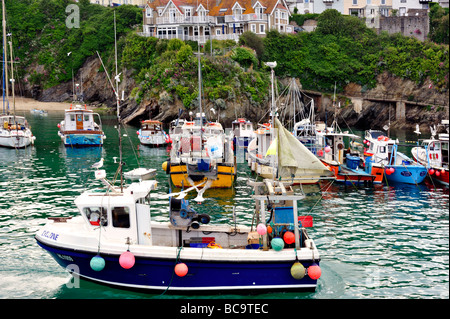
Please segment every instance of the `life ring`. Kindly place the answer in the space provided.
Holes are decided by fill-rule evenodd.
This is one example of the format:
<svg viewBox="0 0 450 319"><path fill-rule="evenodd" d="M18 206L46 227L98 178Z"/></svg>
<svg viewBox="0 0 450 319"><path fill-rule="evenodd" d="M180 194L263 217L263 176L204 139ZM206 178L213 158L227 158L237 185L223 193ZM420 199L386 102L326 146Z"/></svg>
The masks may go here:
<svg viewBox="0 0 450 319"><path fill-rule="evenodd" d="M429 156L431 160L432 158L432 154L430 152Z"/></svg>
<svg viewBox="0 0 450 319"><path fill-rule="evenodd" d="M222 249L222 246L218 244L213 241L211 242L207 245L207 248L218 249Z"/></svg>

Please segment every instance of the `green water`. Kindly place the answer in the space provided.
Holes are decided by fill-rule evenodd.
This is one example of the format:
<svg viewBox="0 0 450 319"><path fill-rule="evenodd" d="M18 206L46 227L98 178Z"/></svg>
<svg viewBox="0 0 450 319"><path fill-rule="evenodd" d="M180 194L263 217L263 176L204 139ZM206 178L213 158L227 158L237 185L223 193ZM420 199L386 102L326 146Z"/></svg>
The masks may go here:
<svg viewBox="0 0 450 319"><path fill-rule="evenodd" d="M225 295L218 298L241 299L370 299L374 298L415 299L449 299L449 189L429 184L396 186L354 187L324 184L304 187L306 198L300 205L301 214L314 216L314 225L309 231L320 251L322 274L315 293L277 293L252 296ZM0 298L49 299L94 298L157 298L178 299L187 297L168 295L162 296L114 289L85 281L73 286L71 277L34 241L34 234L50 216L76 216L77 212L73 202L74 198L89 187L100 186L90 166L103 157L107 176L111 179L117 168L112 157L119 157L115 117L102 117L107 138L103 148L78 149L65 148L57 134L57 124L62 118L63 112L50 112L47 118L25 114L37 138L34 146L23 150L0 149ZM196 210L210 213L213 223L230 223L234 205L238 222L251 223L253 202L250 198L251 188L247 186L247 179L252 177L246 163L238 164L238 178L233 190L209 190L205 192L206 201L200 205L190 201ZM166 149L140 146L136 133L137 128L127 126L123 133L128 134L123 140L125 170L140 166L157 168L158 190L152 194L152 203L159 212L151 215L157 220L168 220L168 200L158 198L158 194L165 194L169 191L168 178L160 165L169 157ZM397 132L399 139L415 139L402 132Z"/></svg>

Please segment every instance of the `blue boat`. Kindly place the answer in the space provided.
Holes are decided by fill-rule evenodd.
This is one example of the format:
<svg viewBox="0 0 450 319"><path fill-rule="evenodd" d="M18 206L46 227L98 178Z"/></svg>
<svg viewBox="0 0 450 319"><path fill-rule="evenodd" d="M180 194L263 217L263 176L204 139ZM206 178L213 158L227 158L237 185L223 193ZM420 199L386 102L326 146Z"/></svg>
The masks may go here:
<svg viewBox="0 0 450 319"><path fill-rule="evenodd" d="M369 158L372 163L377 163L384 166L385 173L385 177L388 183L396 183L419 184L423 182L427 174L427 170L425 166L416 162L412 159L404 154L398 151L398 142L386 136L384 136L382 131L374 130L368 130L365 135L365 140L369 142L369 148L365 151L365 155Z"/></svg>
<svg viewBox="0 0 450 319"><path fill-rule="evenodd" d="M64 120L57 124L59 129L58 134L61 138L65 146L69 147L80 147L101 146L103 145L103 141L106 137L102 130L101 119L99 114L87 109L85 105L84 109L81 105L76 105L65 111ZM99 123L95 122L94 116L96 116Z"/></svg>
<svg viewBox="0 0 450 319"><path fill-rule="evenodd" d="M38 245L48 251L58 264L74 275L91 281L124 289L137 289L151 292L184 294L195 293L234 293L249 294L278 291L314 291L321 273L319 251L306 231L307 226L297 215L297 201L305 196L293 194L289 187L275 181L253 182L255 189L266 189L269 193L256 191L253 196L260 208L254 211L261 223L257 225L227 224L210 224L209 214L198 214L189 204L187 200L175 198L176 194L168 194L170 215L167 222L152 220L149 193L156 188L156 180L147 180L133 183L123 188L108 184L104 171L97 171L95 176L107 185L104 191L95 190L83 192L75 201L80 214L75 217L50 218L35 235ZM290 203L290 207L282 207L280 203ZM274 230L267 231L270 225Z"/></svg>

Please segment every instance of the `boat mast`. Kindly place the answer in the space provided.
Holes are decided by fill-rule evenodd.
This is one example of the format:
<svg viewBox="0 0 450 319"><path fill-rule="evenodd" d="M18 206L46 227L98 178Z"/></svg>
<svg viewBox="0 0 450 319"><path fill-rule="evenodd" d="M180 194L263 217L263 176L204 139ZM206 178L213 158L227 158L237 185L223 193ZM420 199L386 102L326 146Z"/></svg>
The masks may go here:
<svg viewBox="0 0 450 319"><path fill-rule="evenodd" d="M118 73L117 56L117 50L116 29L116 20L115 9L114 12L114 28L115 50L115 72L116 70L115 80L116 86L115 91L117 107L118 132L119 136L119 160L120 180L120 184L121 192L123 192L123 173L122 152L122 142L121 131L120 124L121 126L120 111L120 104L118 92L118 87L119 77Z"/></svg>
<svg viewBox="0 0 450 319"><path fill-rule="evenodd" d="M4 0L2 0L2 13L3 41L3 68L4 66L3 73L3 111L5 114L5 100L8 101L8 93L9 89L8 84L8 74L7 55L7 51L6 30L6 12ZM6 100L5 97L5 93L6 95Z"/></svg>

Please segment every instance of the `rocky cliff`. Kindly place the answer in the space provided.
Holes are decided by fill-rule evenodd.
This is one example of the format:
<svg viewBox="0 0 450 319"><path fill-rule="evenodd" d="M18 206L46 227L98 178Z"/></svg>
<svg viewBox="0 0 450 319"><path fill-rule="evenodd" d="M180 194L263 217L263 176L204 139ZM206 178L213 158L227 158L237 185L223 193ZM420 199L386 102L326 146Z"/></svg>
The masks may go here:
<svg viewBox="0 0 450 319"><path fill-rule="evenodd" d="M381 128L390 121L393 128L406 129L415 128L416 123L428 129L429 125L440 123L441 119L448 119L448 91L439 92L428 82L418 85L411 81L402 79L383 73L377 77L377 85L374 89L363 92L361 86L349 83L342 94L336 94L336 105L340 106L336 111L338 123L342 127L348 126L363 129L377 129ZM176 118L180 109L184 109L181 101L165 99L167 92L161 92L159 99L145 100L138 104L131 93L136 84L129 70L123 70L119 87L119 98L125 97L121 103L121 116L124 121L132 125L138 125L140 120L151 118L160 120L166 123ZM94 56L86 60L83 66L75 76L75 83L81 84L85 102L93 106L106 106L114 113L116 104L112 88L98 58ZM269 105L256 107L249 102L244 96L239 103L227 102L227 106L217 115L210 114L213 103L203 100L203 110L211 117L218 118L227 128L236 117L246 117L255 123L265 121L268 114ZM25 90L33 93L35 98L41 101L70 101L72 92L72 81L44 90L28 85ZM333 105L334 95L316 92L320 98L316 106L317 120L327 120L330 125L335 113ZM392 98L415 101L419 104L407 103L404 120L396 117L395 103L387 101L354 99L365 95L374 96L387 95ZM289 79L279 79L279 81L285 82ZM184 117L188 116L188 112L184 112Z"/></svg>

